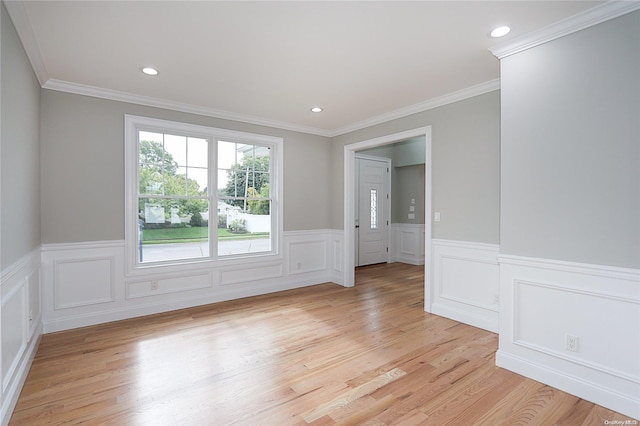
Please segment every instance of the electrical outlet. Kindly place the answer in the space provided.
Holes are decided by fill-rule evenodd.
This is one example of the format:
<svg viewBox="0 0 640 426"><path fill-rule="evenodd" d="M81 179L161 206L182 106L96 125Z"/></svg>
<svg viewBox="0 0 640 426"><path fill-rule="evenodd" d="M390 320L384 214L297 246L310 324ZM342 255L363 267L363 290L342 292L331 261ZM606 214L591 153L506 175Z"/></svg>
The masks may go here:
<svg viewBox="0 0 640 426"><path fill-rule="evenodd" d="M566 334L566 350L574 352L578 352L578 350L579 338L576 336L568 334Z"/></svg>
<svg viewBox="0 0 640 426"><path fill-rule="evenodd" d="M152 280L151 285L151 290L158 290L158 284L157 280Z"/></svg>

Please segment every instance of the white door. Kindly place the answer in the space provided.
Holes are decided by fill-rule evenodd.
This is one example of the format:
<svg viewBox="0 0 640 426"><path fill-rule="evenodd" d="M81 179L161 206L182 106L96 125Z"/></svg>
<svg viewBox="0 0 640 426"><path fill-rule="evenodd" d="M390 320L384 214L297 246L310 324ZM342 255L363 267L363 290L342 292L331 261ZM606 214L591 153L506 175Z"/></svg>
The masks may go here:
<svg viewBox="0 0 640 426"><path fill-rule="evenodd" d="M357 187L355 235L356 247L356 254L355 259L356 267L388 261L389 219L389 177L390 159L376 159L356 157L356 177Z"/></svg>

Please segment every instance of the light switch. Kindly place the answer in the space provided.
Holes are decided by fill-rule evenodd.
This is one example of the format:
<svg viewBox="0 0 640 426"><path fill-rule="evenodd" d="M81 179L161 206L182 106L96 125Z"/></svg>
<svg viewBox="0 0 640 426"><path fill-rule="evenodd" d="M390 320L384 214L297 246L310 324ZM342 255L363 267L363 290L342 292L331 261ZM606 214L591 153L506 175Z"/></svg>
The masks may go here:
<svg viewBox="0 0 640 426"><path fill-rule="evenodd" d="M415 205L414 207L413 205L409 207L409 211L412 212L416 211L415 210Z"/></svg>
<svg viewBox="0 0 640 426"><path fill-rule="evenodd" d="M434 212L434 220L435 222L439 222L441 217L440 212Z"/></svg>

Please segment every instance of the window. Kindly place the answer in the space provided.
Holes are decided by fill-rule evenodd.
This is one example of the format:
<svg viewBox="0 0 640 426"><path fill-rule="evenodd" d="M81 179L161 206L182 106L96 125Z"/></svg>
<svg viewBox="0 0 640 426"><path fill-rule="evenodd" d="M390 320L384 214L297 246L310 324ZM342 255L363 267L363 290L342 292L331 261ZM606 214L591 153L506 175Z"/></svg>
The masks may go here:
<svg viewBox="0 0 640 426"><path fill-rule="evenodd" d="M270 160L270 147L233 142L218 141L218 180L217 184L218 200L219 224L220 228L226 228L228 233L239 235L250 233L253 238L218 239L218 255L226 255L259 252L269 250L271 225L270 220L271 204L270 185L271 181Z"/></svg>
<svg viewBox="0 0 640 426"><path fill-rule="evenodd" d="M376 229L378 228L377 223L377 209L378 205L377 198L377 190L375 189L371 189L370 194L370 229Z"/></svg>
<svg viewBox="0 0 640 426"><path fill-rule="evenodd" d="M138 238L138 262L143 263L194 258L205 258L209 256L208 214L209 210L208 183L209 139L155 131L137 130L138 183L137 206L139 231Z"/></svg>
<svg viewBox="0 0 640 426"><path fill-rule="evenodd" d="M133 116L125 116L126 168L126 239L128 263L132 268L175 264L277 254L281 222L281 193L282 139L266 136Z"/></svg>

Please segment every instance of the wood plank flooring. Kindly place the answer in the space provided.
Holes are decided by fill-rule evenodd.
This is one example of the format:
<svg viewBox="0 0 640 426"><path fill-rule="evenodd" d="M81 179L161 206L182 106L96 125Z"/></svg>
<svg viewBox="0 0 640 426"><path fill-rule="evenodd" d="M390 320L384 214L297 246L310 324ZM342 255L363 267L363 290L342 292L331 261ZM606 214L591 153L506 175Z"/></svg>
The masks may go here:
<svg viewBox="0 0 640 426"><path fill-rule="evenodd" d="M357 269L354 289L328 284L44 335L9 425L147 425L151 426L242 425L601 425L608 421L632 419L494 366L498 335L423 312L423 268L399 263L375 265Z"/></svg>

